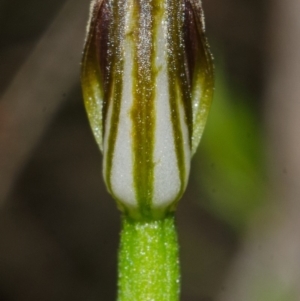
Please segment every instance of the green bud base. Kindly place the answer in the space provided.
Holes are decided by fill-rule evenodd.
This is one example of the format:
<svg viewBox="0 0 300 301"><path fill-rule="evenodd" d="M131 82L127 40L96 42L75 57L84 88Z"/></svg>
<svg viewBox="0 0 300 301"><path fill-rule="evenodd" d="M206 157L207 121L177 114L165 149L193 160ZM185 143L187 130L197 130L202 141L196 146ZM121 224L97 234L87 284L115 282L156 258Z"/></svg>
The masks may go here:
<svg viewBox="0 0 300 301"><path fill-rule="evenodd" d="M179 301L180 283L177 236L173 214L162 219L146 221L133 220L127 216L123 216L123 219L119 257L118 301Z"/></svg>

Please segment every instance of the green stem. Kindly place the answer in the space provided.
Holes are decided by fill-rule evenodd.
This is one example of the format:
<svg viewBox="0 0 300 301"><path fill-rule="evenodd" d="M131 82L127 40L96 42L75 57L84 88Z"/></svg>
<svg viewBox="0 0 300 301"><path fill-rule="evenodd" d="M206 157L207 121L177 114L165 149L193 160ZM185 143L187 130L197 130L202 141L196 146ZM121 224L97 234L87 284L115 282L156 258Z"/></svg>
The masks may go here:
<svg viewBox="0 0 300 301"><path fill-rule="evenodd" d="M118 301L179 301L180 282L178 252L178 244L176 231L173 214L162 219L149 221L140 221L131 219L127 216L123 216L123 222L121 236L121 241L119 255L119 264Z"/></svg>

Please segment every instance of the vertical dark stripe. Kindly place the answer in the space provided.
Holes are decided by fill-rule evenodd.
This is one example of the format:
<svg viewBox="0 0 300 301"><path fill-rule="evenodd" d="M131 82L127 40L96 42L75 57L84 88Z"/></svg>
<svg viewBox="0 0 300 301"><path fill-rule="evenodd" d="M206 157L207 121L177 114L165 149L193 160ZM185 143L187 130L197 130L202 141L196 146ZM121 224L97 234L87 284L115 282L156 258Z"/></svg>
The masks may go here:
<svg viewBox="0 0 300 301"><path fill-rule="evenodd" d="M180 174L181 188L177 196L180 197L184 190L186 174L184 144L182 128L180 117L179 105L183 105L184 109L186 126L191 123L188 119L191 109L187 109L191 106L190 97L187 97L189 92L189 88L184 67L184 49L181 45L182 39L182 19L183 15L182 2L177 0L167 0L167 9L168 35L167 33L168 41L168 56L167 60L168 65L169 87L169 100L171 112L171 118L173 129L175 150L177 159L178 169Z"/></svg>
<svg viewBox="0 0 300 301"><path fill-rule="evenodd" d="M131 114L133 125L133 159L134 165L133 169L134 183L140 214L145 217L151 217L151 208L153 196L154 174L154 164L153 159L154 145L155 112L154 108L155 88L154 61L155 57L154 52L154 35L153 4L153 0L135 0L134 22L136 22L135 28L139 29L133 35L135 49L134 47L133 70L133 105Z"/></svg>
<svg viewBox="0 0 300 301"><path fill-rule="evenodd" d="M103 129L103 136L105 132L105 122L109 105L109 101L111 97L112 81L112 70L113 64L112 64L114 49L114 43L110 40L114 36L113 21L114 21L113 14L113 10L112 1L102 1L99 10L97 14L96 23L94 35L96 36L96 44L98 63L100 67L101 75L101 81L103 85L104 94L102 107Z"/></svg>
<svg viewBox="0 0 300 301"><path fill-rule="evenodd" d="M101 74L97 58L96 51L96 36L95 32L96 20L96 15L99 9L99 5L93 4L93 12L90 18L90 22L86 39L85 44L84 52L82 60L81 75L81 82L85 106L89 120L95 139L98 144L100 149L103 150L103 137L101 129L103 128L102 123L103 118L100 111L98 115L97 109L99 108L99 101L101 105L103 94L103 87L101 79ZM99 90L95 93L96 88Z"/></svg>
<svg viewBox="0 0 300 301"><path fill-rule="evenodd" d="M194 93L197 89L201 89L201 95L199 99L192 99L193 103L198 103L198 108L194 111L195 120L193 120L194 127L193 128L192 155L195 152L201 138L208 114L212 99L214 87L214 73L213 60L206 37L204 33L203 14L201 3L199 4L197 1L191 0L186 2L186 18L185 22L186 28L186 48L192 57L193 68L190 74L191 79L192 93Z"/></svg>
<svg viewBox="0 0 300 301"><path fill-rule="evenodd" d="M124 62L122 46L122 41L124 40L125 22L126 0L112 0L111 5L113 13L113 21L112 30L110 40L114 44L111 46L113 50L112 59L112 65L111 88L111 93L112 99L108 102L110 102L110 106L113 106L112 111L112 115L110 119L110 131L108 134L108 143L106 155L106 183L109 189L112 193L111 184L111 177L112 163L113 159L118 127L121 102L123 86L123 68ZM109 121L105 119L105 123Z"/></svg>
<svg viewBox="0 0 300 301"><path fill-rule="evenodd" d="M180 100L184 108L185 115L184 116L184 120L188 128L188 131L190 147L191 149L191 142L193 127L192 101L191 98L191 85L189 81L189 68L187 58L187 52L185 40L186 38L184 34L184 29L185 21L186 17L185 12L188 1L182 0L184 1L178 1L179 5L177 17L178 27L177 25L178 36L177 34L178 39L177 42L179 46L179 51L177 51L178 72L179 76L178 84L181 95L180 96Z"/></svg>

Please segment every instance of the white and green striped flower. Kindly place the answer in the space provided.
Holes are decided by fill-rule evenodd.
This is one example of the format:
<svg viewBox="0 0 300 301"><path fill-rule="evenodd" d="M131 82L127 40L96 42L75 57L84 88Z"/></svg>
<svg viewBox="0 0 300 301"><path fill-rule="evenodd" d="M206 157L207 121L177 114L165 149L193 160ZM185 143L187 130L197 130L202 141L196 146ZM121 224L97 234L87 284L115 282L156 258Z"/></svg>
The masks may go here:
<svg viewBox="0 0 300 301"><path fill-rule="evenodd" d="M200 0L95 0L92 4L82 65L82 84L85 104L92 129L98 144L104 155L103 174L109 191L117 201L120 208L135 218L157 218L174 209L186 186L190 169L191 156L195 152L203 131L212 97L213 87L213 73L212 60L204 33L204 20Z"/></svg>

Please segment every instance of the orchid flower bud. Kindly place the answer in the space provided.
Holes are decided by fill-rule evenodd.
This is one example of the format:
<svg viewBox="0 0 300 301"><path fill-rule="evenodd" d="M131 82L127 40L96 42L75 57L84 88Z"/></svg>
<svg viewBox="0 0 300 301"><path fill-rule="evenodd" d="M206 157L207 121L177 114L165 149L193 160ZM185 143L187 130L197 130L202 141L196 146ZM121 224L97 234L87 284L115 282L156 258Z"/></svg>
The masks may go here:
<svg viewBox="0 0 300 301"><path fill-rule="evenodd" d="M82 86L85 104L92 130L103 155L103 174L108 189L117 202L121 210L135 218L158 218L175 209L177 201L182 195L187 184L191 159L199 143L205 124L213 93L213 70L212 59L204 32L204 19L200 0L96 0L92 2L82 63Z"/></svg>

